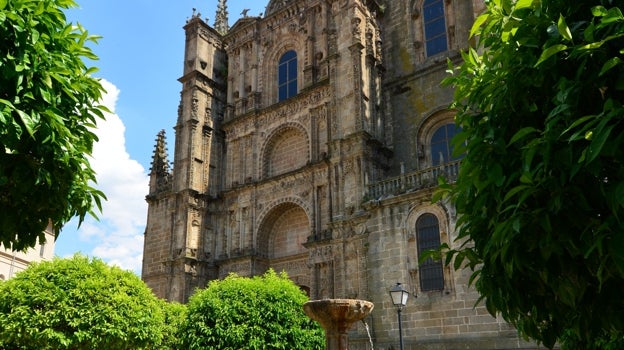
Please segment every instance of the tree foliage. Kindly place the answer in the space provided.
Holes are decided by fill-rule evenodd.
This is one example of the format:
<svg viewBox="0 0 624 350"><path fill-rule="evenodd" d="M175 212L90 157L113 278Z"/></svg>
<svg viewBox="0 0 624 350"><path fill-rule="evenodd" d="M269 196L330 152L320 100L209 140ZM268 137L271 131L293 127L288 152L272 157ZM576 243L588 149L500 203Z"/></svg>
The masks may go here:
<svg viewBox="0 0 624 350"><path fill-rule="evenodd" d="M62 259L56 258L52 261L33 264L11 279L0 284L0 349L44 350L71 349L167 349L166 344L160 348L164 330L162 304L139 278L131 272L112 267L99 260L77 255L70 259Z"/></svg>
<svg viewBox="0 0 624 350"><path fill-rule="evenodd" d="M184 349L324 349L324 339L323 332L319 325L307 317L303 311L302 305L309 299L284 273L279 275L270 269L264 276L247 278L231 275L222 281L212 281L205 290L199 290L189 300L187 317L180 331L180 337Z"/></svg>
<svg viewBox="0 0 624 350"><path fill-rule="evenodd" d="M0 243L6 247L21 250L33 246L37 240L45 240L43 233L50 219L56 231L76 215L82 221L104 197L103 193L93 188L90 183L95 181L95 174L88 161L96 137L93 130L106 109L98 104L104 90L99 81L91 76L96 68L87 68L82 58L98 59L85 44L90 41L96 41L97 37L91 36L81 27L67 24L63 10L77 5L73 0L0 0L0 209Z"/></svg>
<svg viewBox="0 0 624 350"><path fill-rule="evenodd" d="M162 309L164 313L164 320L162 332L163 338L159 350L175 350L179 349L180 340L177 336L178 331L186 317L186 305L173 302L168 302L161 299L160 301Z"/></svg>
<svg viewBox="0 0 624 350"><path fill-rule="evenodd" d="M463 62L445 82L456 87L454 107L458 110L456 121L463 130L455 140L457 151L466 153L456 185L446 186L457 209L460 248L448 251L446 263L454 262L456 268L467 265L475 271L471 279L493 315L499 313L527 336L542 342L551 349L557 340L574 349L605 349L624 338L624 299L620 294L624 287L624 102L624 21L622 0L492 0L487 2L487 10L475 22L471 33L478 46L463 54Z"/></svg>

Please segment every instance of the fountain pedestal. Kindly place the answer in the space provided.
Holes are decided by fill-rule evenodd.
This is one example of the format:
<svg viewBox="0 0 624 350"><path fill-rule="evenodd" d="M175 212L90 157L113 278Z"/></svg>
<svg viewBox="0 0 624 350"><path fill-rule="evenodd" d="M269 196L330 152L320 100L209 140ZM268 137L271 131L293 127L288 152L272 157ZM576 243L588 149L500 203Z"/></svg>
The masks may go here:
<svg viewBox="0 0 624 350"><path fill-rule="evenodd" d="M363 300L349 299L326 299L322 300L317 300L306 302L303 306L304 312L312 319L320 323L325 330L326 340L326 350L348 350L348 337L347 333L354 322L361 320L367 316L372 310L374 306L372 302Z"/></svg>

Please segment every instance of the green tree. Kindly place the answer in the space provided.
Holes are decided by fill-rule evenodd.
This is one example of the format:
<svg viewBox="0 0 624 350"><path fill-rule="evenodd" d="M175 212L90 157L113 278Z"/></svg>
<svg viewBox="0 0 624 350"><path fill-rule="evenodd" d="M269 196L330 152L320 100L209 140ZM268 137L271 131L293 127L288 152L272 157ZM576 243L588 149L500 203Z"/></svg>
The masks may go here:
<svg viewBox="0 0 624 350"><path fill-rule="evenodd" d="M33 264L11 279L0 284L0 348L29 350L86 349L154 349L161 345L164 317L161 303L138 277L131 272L107 265L100 260L77 255L69 259L56 258L52 261Z"/></svg>
<svg viewBox="0 0 624 350"><path fill-rule="evenodd" d="M309 299L284 273L279 275L270 270L262 276L248 278L231 275L220 281L212 281L206 289L198 291L189 299L187 317L179 333L184 349L324 349L324 339L323 332L319 325L307 317L303 311L302 305Z"/></svg>
<svg viewBox="0 0 624 350"><path fill-rule="evenodd" d="M163 350L175 350L179 349L180 341L177 335L179 329L183 323L186 317L186 305L173 302L168 302L161 299L161 307L164 313L164 320L162 332L163 338L161 345L158 349Z"/></svg>
<svg viewBox="0 0 624 350"><path fill-rule="evenodd" d="M604 349L623 339L624 329L624 234L624 67L624 21L622 0L487 0L487 11L477 19L471 31L478 46L463 54L463 62L444 83L455 86L456 121L463 131L455 140L456 148L465 154L456 185L447 187L458 212L458 240L464 245L446 255L447 263L454 261L455 267L467 266L476 271L471 278L492 315L499 313L522 333L552 348L557 340L574 349Z"/></svg>
<svg viewBox="0 0 624 350"><path fill-rule="evenodd" d="M7 248L23 250L46 238L42 234L50 219L57 232L71 218L78 216L81 223L87 213L94 214L94 206L100 207L104 194L93 188L90 183L95 182L95 174L87 159L97 138L93 130L106 109L98 103L104 90L99 81L91 76L96 68L87 68L82 59L98 59L84 43L97 40L81 27L67 24L63 9L77 6L73 0L0 0L0 209L0 243Z"/></svg>

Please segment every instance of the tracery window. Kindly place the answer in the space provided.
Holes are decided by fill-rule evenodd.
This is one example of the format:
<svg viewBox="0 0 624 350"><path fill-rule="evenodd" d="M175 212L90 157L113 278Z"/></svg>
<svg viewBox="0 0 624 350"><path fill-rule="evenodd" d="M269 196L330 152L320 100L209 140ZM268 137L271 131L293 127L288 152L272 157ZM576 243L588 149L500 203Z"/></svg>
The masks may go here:
<svg viewBox="0 0 624 350"><path fill-rule="evenodd" d="M448 50L446 21L445 16L444 4L443 0L425 0L423 6L423 12L424 30L426 51L426 55L429 57Z"/></svg>
<svg viewBox="0 0 624 350"><path fill-rule="evenodd" d="M440 245L440 235L438 218L429 212L420 216L416 222L416 241L418 254L419 258L423 252L433 249L437 249ZM429 258L419 264L419 279L421 291L432 291L444 289L444 274L442 261Z"/></svg>
<svg viewBox="0 0 624 350"><path fill-rule="evenodd" d="M431 151L432 165L435 166L444 164L461 158L461 156L453 157L453 148L451 140L461 129L454 123L448 123L438 128L433 134L431 140Z"/></svg>
<svg viewBox="0 0 624 350"><path fill-rule="evenodd" d="M278 101L282 101L294 96L297 94L297 54L293 49L283 54L279 60L278 69Z"/></svg>

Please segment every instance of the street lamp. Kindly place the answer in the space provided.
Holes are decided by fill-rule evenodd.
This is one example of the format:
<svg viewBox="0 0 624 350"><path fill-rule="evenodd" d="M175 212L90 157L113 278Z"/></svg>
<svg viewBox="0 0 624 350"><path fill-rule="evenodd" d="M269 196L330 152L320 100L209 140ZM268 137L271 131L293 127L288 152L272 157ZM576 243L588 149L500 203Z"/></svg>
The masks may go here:
<svg viewBox="0 0 624 350"><path fill-rule="evenodd" d="M397 284L389 291L392 301L393 305L397 307L398 322L399 328L400 350L403 350L402 323L401 322L401 312L403 308L406 304L409 294L409 292L402 288L402 284L397 282Z"/></svg>

